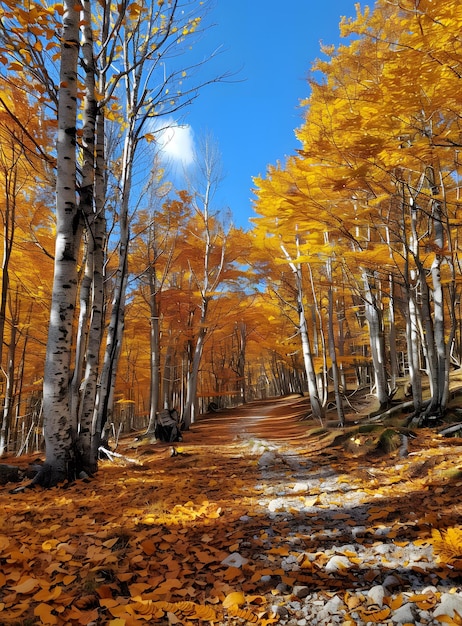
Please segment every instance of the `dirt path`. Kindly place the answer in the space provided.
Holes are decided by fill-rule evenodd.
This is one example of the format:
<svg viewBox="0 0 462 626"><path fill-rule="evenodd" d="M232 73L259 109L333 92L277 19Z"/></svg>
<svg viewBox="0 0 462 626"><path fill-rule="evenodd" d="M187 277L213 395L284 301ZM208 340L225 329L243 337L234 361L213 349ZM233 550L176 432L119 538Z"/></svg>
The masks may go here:
<svg viewBox="0 0 462 626"><path fill-rule="evenodd" d="M297 441L304 438L307 429L306 422L302 422L300 418L305 417L309 410L307 400L298 396L285 397L250 403L244 406L208 414L200 417L198 422L193 425L191 432L186 434L186 439L192 443L198 441L212 446L230 443L237 438L245 439L254 437L261 438L276 442L296 445Z"/></svg>
<svg viewBox="0 0 462 626"><path fill-rule="evenodd" d="M383 626L459 624L457 614L462 615L462 502L461 440L444 440L425 430L409 442L409 456L401 458L398 451L369 455L335 439L340 430L323 431L313 422L299 420L307 413L306 401L294 396L258 403L201 417L176 447L176 456L171 456L171 446L125 438L117 449L129 460L104 461L92 481L72 483L64 489L30 490L12 496L7 485L0 493L0 624L127 626L148 624L195 626L212 622L218 626L243 626L250 624L292 626L363 626L376 623Z"/></svg>

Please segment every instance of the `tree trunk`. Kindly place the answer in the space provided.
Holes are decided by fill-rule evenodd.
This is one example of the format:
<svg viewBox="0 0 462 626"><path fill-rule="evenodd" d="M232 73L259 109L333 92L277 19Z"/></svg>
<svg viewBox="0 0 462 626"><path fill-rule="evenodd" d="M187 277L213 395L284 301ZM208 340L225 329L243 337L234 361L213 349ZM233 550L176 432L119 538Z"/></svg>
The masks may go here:
<svg viewBox="0 0 462 626"><path fill-rule="evenodd" d="M73 480L81 468L76 454L77 420L70 408L71 354L73 343L73 326L75 315L78 276L77 271L79 248L79 214L76 201L76 118L77 96L77 63L79 51L79 14L78 7L73 0L64 0L63 28L60 34L61 46L61 60L58 111L57 166L56 191L56 235L53 286L43 387L44 432L45 438L46 460L35 481L44 486L51 486L66 479Z"/></svg>
<svg viewBox="0 0 462 626"><path fill-rule="evenodd" d="M0 431L0 456L2 456L7 452L8 437L10 429L15 385L15 365L16 343L16 339L18 324L18 319L12 319L12 323L8 349L8 362L5 371L6 384L5 385L5 393Z"/></svg>
<svg viewBox="0 0 462 626"><path fill-rule="evenodd" d="M313 416L322 422L324 418L324 408L319 396L317 383L306 319L303 294L303 284L301 267L293 262L285 247L281 243L281 249L285 256L294 275L296 288L297 308L299 319L298 327L301 340L303 358L307 379L310 402Z"/></svg>
<svg viewBox="0 0 462 626"><path fill-rule="evenodd" d="M89 0L83 0L82 52L85 72L85 94L83 100L83 118L82 157L80 193L80 210L85 222L86 236L84 275L80 288L80 310L72 391L72 411L77 412L79 425L79 447L83 465L88 473L96 472L96 460L92 454L92 422L96 396L96 387L102 330L102 310L103 306L102 287L103 256L102 251L105 239L105 232L101 233L101 226L105 230L103 207L104 197L96 194L96 179L98 175L96 141L100 142L104 127L103 115L98 115L98 107L96 99L96 66L94 56L94 46L91 25L91 8Z"/></svg>
<svg viewBox="0 0 462 626"><path fill-rule="evenodd" d="M363 276L365 310L365 314L369 329L371 353L373 363L376 394L381 410L387 407L389 402L389 393L386 366L385 341L382 314L380 309L380 305L372 289L370 278L365 270Z"/></svg>
<svg viewBox="0 0 462 626"><path fill-rule="evenodd" d="M188 375L186 390L186 398L183 413L183 419L184 429L188 430L195 420L196 400L198 382L198 378L204 343L207 330L204 325L206 319L208 302L207 301L202 304L202 311L201 315L200 328L193 354L191 368Z"/></svg>
<svg viewBox="0 0 462 626"><path fill-rule="evenodd" d="M159 409L160 393L160 325L157 295L157 288L155 278L155 269L153 267L152 271L148 268L149 282L150 330L150 411L148 428L145 434L149 436L154 436L156 421L156 414ZM170 408L166 404L163 408Z"/></svg>
<svg viewBox="0 0 462 626"><path fill-rule="evenodd" d="M426 413L433 416L441 417L446 408L449 392L449 362L445 336L444 294L441 279L441 266L444 258L440 252L444 247L443 217L440 200L432 200L432 213L434 234L434 241L436 252L431 267L432 286L433 316L434 344L436 372L434 377L436 385L435 391L432 395L431 401ZM432 166L429 170L429 181L431 185L433 196L438 195L440 190L435 181L435 174Z"/></svg>
<svg viewBox="0 0 462 626"><path fill-rule="evenodd" d="M339 370L338 366L334 334L333 315L334 308L333 303L333 289L331 281L328 288L328 335L329 353L331 360L332 373L334 392L337 414L340 426L343 427L345 423L345 417L342 396L340 390ZM330 265L331 262L329 258L328 265L328 279L332 281Z"/></svg>

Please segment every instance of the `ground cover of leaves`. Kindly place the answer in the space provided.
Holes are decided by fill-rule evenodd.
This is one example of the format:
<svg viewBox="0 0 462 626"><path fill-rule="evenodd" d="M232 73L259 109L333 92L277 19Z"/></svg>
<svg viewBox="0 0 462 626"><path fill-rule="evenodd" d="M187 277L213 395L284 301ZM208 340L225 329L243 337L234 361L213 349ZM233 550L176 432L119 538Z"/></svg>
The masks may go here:
<svg viewBox="0 0 462 626"><path fill-rule="evenodd" d="M171 457L171 446L125 438L117 450L131 460L103 461L96 477L52 490L31 489L11 495L11 483L0 490L0 624L51 625L230 624L340 624L347 626L370 624L462 624L462 460L462 439L446 439L427 429L408 439L407 454L371 451L358 435L342 437L339 429L326 430L300 418L306 411L305 400L293 397L216 413L202 418L176 447L176 455Z"/></svg>

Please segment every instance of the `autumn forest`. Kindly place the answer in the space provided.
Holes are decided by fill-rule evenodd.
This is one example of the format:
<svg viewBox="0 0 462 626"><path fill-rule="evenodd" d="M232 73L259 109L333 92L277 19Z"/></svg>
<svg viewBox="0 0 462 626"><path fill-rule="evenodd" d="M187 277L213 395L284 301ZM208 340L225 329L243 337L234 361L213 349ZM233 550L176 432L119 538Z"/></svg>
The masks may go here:
<svg viewBox="0 0 462 626"><path fill-rule="evenodd" d="M299 393L310 397L310 416L323 425L329 411L343 425L349 392L362 388L374 395L376 413L388 410L398 389L409 397L409 424L428 425L444 416L451 393L450 373L462 366L462 272L458 237L462 218L462 89L462 5L456 0L378 0L373 9L357 7L357 17L341 21L342 46L324 48L308 73L303 123L295 131L301 148L286 161L268 166L266 176L254 179L255 215L250 230L237 229L213 202L219 179L218 150L207 137L196 155L195 174L185 188L175 188L156 156L156 122L185 107L200 106L200 90L224 78L212 75L198 82L190 50L198 36L206 37L201 19L209 3L184 0L63 1L57 4L34 0L22 6L11 0L2 0L0 31L0 234L2 244L0 326L1 395L0 454L44 447L47 460L35 480L44 487L95 472L102 440L139 429L153 435L158 410L176 406L187 431L201 413L268 397Z"/></svg>

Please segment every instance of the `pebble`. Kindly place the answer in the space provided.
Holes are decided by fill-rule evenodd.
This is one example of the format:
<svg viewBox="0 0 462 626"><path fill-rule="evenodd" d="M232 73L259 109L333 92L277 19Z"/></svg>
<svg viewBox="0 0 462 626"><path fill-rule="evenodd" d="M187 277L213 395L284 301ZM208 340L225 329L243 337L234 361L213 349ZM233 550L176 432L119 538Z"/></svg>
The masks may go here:
<svg viewBox="0 0 462 626"><path fill-rule="evenodd" d="M292 593L298 598L303 599L301 598L306 598L310 593L310 589L306 586L294 586Z"/></svg>
<svg viewBox="0 0 462 626"><path fill-rule="evenodd" d="M442 593L440 600L440 605L433 613L434 616L445 615L449 615L452 619L457 611L459 616L462 616L462 593Z"/></svg>
<svg viewBox="0 0 462 626"><path fill-rule="evenodd" d="M414 623L415 619L415 611L414 609L415 605L411 603L407 603L395 610L391 618L393 622L402 624L407 623Z"/></svg>
<svg viewBox="0 0 462 626"><path fill-rule="evenodd" d="M334 572L345 569L349 569L352 565L351 561L347 557L339 555L335 555L328 561L325 567L326 572Z"/></svg>
<svg viewBox="0 0 462 626"><path fill-rule="evenodd" d="M247 559L238 553L234 552L227 557L221 561L221 564L231 567L240 568L247 563L248 563L248 559Z"/></svg>

